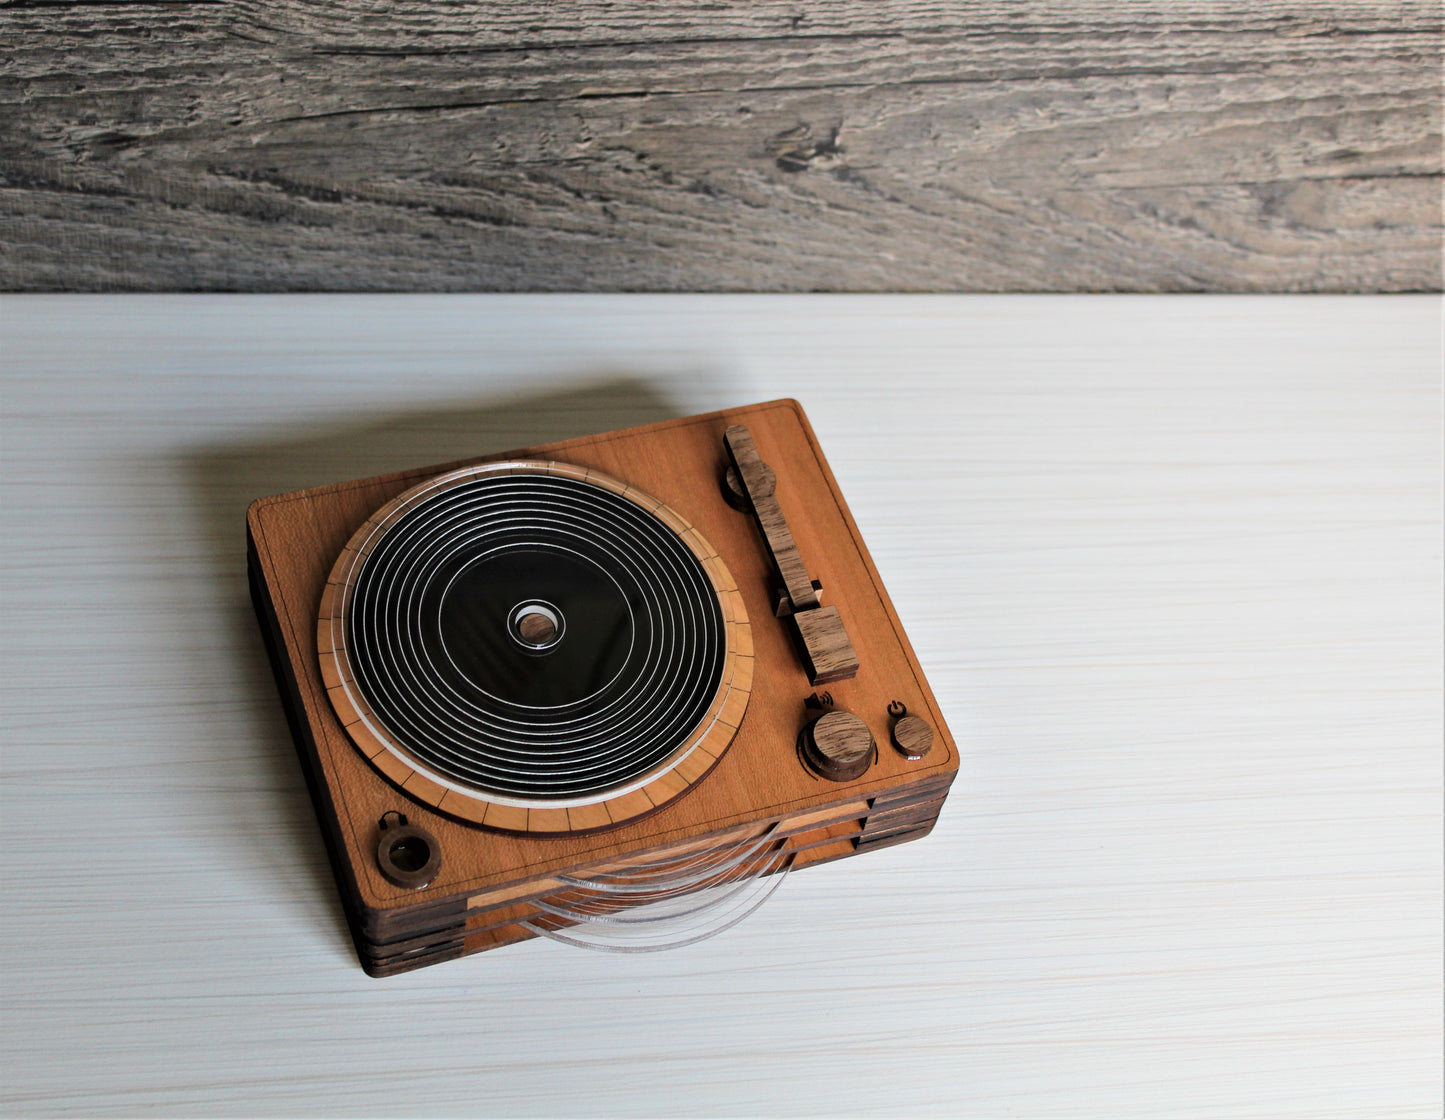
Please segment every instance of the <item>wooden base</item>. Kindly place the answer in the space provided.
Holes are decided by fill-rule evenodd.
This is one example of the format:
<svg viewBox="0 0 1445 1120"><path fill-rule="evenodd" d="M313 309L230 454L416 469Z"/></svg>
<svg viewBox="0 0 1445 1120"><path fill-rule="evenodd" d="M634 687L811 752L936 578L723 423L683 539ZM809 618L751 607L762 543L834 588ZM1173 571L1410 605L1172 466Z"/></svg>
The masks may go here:
<svg viewBox="0 0 1445 1120"><path fill-rule="evenodd" d="M771 829L799 868L927 834L959 765L956 747L800 406L780 401L479 459L261 499L247 517L251 585L298 750L323 827L361 963L372 975L387 975L521 940L531 933L518 925L564 888L559 878L603 873L623 861L729 844ZM756 663L751 694L735 737L683 795L648 806L623 824L555 833L501 832L447 813L407 793L368 762L339 722L327 696L316 643L316 622L329 571L347 540L376 510L418 481L456 467L511 458L554 459L623 478L683 514L712 545L734 577L751 625L743 628ZM776 475L776 494L798 548L846 625L861 667L854 678L830 684L834 705L862 719L878 744L890 743L889 705L903 704L936 735L927 757L909 760L893 749L881 749L860 776L827 782L799 763L795 741L812 714L805 709L811 670L796 651L787 620L774 617L775 567L754 518L728 506L717 483L728 462L722 435L730 424L745 424ZM399 885L377 863L383 815L397 812L435 839L441 859L434 877L421 889Z"/></svg>

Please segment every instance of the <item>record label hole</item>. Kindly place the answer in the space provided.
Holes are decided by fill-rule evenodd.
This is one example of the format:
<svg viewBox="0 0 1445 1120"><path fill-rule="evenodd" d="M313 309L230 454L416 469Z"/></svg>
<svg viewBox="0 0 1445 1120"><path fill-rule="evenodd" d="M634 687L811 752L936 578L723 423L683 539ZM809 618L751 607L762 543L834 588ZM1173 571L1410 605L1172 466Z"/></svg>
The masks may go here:
<svg viewBox="0 0 1445 1120"><path fill-rule="evenodd" d="M409 873L418 871L425 867L431 857L431 846L421 837L412 835L400 838L390 845L387 857L397 870Z"/></svg>
<svg viewBox="0 0 1445 1120"><path fill-rule="evenodd" d="M519 621L518 628L520 635L524 640L537 645L545 644L555 635L556 629L555 625L546 615L539 611L533 611L524 614Z"/></svg>
<svg viewBox="0 0 1445 1120"><path fill-rule="evenodd" d="M520 604L513 609L510 616L509 629L514 640L528 652L544 652L556 646L561 640L564 630L564 623L560 612L550 604L537 601L528 601Z"/></svg>

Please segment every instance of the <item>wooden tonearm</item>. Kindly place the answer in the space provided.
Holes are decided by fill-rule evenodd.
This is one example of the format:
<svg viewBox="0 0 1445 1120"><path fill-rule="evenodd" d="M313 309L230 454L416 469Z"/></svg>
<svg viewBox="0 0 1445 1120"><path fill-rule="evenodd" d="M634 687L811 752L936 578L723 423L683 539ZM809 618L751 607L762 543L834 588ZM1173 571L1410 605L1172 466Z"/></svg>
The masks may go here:
<svg viewBox="0 0 1445 1120"><path fill-rule="evenodd" d="M774 473L761 458L746 426L734 424L725 429L724 442L741 488L746 495L781 581L789 609L783 612L806 663L812 685L854 678L860 665L837 607L822 605L775 494L776 480Z"/></svg>

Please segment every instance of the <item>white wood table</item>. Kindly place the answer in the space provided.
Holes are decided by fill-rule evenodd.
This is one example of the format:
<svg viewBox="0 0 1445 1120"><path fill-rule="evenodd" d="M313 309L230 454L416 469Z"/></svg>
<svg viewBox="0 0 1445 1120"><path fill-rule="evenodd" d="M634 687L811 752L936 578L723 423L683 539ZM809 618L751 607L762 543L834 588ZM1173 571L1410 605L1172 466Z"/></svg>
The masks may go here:
<svg viewBox="0 0 1445 1120"><path fill-rule="evenodd" d="M1436 297L10 297L0 300L3 426L3 1048L0 1099L5 1115L646 1116L656 1115L1431 1116L1441 1111L1441 305ZM245 589L243 511L254 496L781 395L803 400L964 752L940 825L927 840L793 875L764 909L720 938L666 954L613 957L537 941L379 982L357 967Z"/></svg>

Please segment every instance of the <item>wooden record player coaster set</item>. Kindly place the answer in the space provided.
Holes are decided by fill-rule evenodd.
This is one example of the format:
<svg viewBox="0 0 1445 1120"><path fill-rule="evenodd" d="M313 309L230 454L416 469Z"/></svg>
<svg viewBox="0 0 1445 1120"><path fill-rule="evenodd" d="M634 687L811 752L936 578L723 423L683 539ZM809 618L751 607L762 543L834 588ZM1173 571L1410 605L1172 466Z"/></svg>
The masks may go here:
<svg viewBox="0 0 1445 1120"><path fill-rule="evenodd" d="M595 915L920 838L932 828L959 763L955 744L800 405L777 401L471 460L264 498L247 515L251 590L363 968L386 976L547 933L564 938Z"/></svg>

